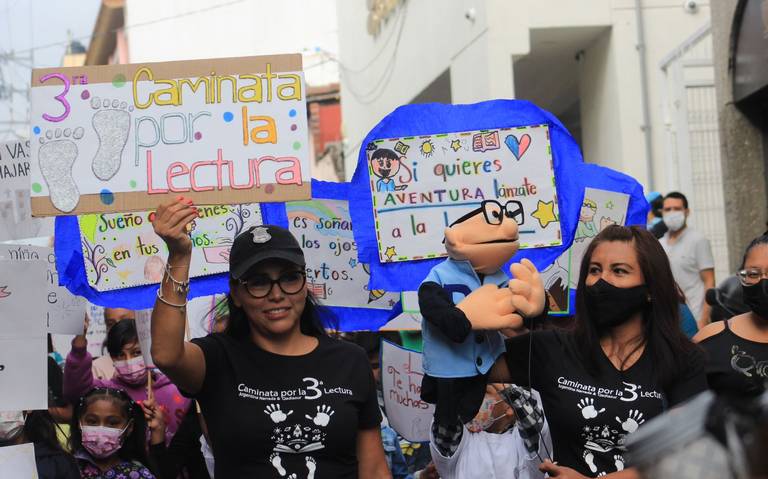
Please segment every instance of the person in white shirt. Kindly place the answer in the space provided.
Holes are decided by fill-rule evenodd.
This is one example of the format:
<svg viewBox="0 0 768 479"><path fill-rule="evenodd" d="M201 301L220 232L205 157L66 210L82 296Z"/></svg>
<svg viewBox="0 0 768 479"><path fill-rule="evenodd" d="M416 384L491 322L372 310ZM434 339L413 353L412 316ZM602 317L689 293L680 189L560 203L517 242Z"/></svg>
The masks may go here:
<svg viewBox="0 0 768 479"><path fill-rule="evenodd" d="M489 384L480 411L469 424L441 424L433 423L430 444L433 461L441 478L482 479L506 478L539 479L546 477L537 468L545 458L552 459L549 453L553 449L548 424L538 404L540 399L536 391L529 391L515 385ZM508 401L512 402L514 409Z"/></svg>
<svg viewBox="0 0 768 479"><path fill-rule="evenodd" d="M710 323L710 307L705 300L705 294L707 290L715 287L714 262L709 240L687 225L687 219L690 213L687 198L680 192L671 192L665 196L662 209L663 220L668 230L659 241L664 249L668 256L675 281L683 291L686 301L694 316L700 329Z"/></svg>

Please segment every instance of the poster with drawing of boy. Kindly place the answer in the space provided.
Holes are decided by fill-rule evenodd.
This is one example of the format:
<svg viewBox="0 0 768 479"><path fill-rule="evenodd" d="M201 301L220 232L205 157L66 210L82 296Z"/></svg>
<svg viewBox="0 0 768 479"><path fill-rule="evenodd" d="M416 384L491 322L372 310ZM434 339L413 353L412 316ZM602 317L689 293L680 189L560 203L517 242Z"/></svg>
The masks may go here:
<svg viewBox="0 0 768 479"><path fill-rule="evenodd" d="M365 147L380 262L406 261L446 256L442 241L445 228L459 218L478 207L483 201L492 200L500 205L498 209L518 221L521 249L562 244L555 181L548 125L534 125L521 127L446 133L423 136L374 140Z"/></svg>
<svg viewBox="0 0 768 479"><path fill-rule="evenodd" d="M31 205L34 216L135 211L149 210L181 193L199 204L228 204L306 199L310 197L309 141L306 110L306 94L300 54L136 64L33 69L31 89Z"/></svg>

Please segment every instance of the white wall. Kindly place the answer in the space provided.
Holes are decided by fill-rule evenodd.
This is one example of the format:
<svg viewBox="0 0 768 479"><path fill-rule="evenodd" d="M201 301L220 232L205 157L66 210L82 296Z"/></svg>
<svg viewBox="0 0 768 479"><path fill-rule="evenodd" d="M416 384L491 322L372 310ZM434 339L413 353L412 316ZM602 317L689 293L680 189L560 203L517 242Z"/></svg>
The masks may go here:
<svg viewBox="0 0 768 479"><path fill-rule="evenodd" d="M335 57L338 49L335 0L312 0L248 1L216 8L216 5L230 3L222 0L127 0L125 20L129 45L130 62L162 61L291 53L304 53L304 67L308 85L320 85L338 82L338 64L334 61L322 62L328 58L324 51ZM179 18L150 23L156 20L175 16ZM200 10L204 11L188 14Z"/></svg>
<svg viewBox="0 0 768 479"><path fill-rule="evenodd" d="M365 72L341 70L342 98L347 174L351 178L360 143L369 130L396 107L409 102L446 69L450 68L452 100L455 104L514 96L512 59L530 53L530 29L590 26L610 28L586 49L579 75L583 145L586 160L624 171L644 183L646 179L645 146L641 128L642 115L635 21L634 0L592 0L576 2L568 0L451 0L408 0L399 7L376 39L366 32L367 11L365 1L338 0L339 48L340 59L345 68L356 70L376 59ZM643 0L652 142L656 188L665 187L662 77L658 66L661 59L709 20L708 1L699 1L698 13L691 14L684 11L682 0ZM398 49L392 61L401 20L404 13L405 19ZM467 20L464 15L471 7L475 13L474 21ZM382 87L374 89L380 79Z"/></svg>

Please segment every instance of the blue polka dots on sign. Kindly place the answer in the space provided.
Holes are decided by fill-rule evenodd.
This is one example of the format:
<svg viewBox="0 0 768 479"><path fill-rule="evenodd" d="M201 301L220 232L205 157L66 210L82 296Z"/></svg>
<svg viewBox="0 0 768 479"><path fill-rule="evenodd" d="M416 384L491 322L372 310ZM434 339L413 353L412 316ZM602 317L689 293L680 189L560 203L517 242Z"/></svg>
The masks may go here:
<svg viewBox="0 0 768 479"><path fill-rule="evenodd" d="M295 109L291 109L289 112L289 116L291 117L295 117L297 115L297 111Z"/></svg>
<svg viewBox="0 0 768 479"><path fill-rule="evenodd" d="M35 135L39 135L41 131L40 127L36 126L33 129L33 131Z"/></svg>
<svg viewBox="0 0 768 479"><path fill-rule="evenodd" d="M234 116L231 112L226 112L223 114L223 118L225 122L230 122L233 120Z"/></svg>
<svg viewBox="0 0 768 479"><path fill-rule="evenodd" d="M114 201L114 195L110 190L106 189L102 189L100 193L100 199L103 204L107 205L111 205Z"/></svg>

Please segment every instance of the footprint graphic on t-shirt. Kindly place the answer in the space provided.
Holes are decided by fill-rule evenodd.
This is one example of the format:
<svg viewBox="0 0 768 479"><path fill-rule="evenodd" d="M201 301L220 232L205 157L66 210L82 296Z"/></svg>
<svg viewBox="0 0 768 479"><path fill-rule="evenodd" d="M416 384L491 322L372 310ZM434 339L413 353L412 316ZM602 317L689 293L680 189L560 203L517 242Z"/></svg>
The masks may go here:
<svg viewBox="0 0 768 479"><path fill-rule="evenodd" d="M591 472L594 473L597 471L597 467L594 462L594 455L591 451L587 450L586 449L583 453L583 457Z"/></svg>
<svg viewBox="0 0 768 479"><path fill-rule="evenodd" d="M279 474L281 476L285 476L286 470L282 466L282 461L280 456L278 453L274 453L269 456L269 461L273 466Z"/></svg>
<svg viewBox="0 0 768 479"><path fill-rule="evenodd" d="M99 146L92 163L92 169L96 177L103 181L109 180L116 174L120 167L122 158L122 154L127 141L130 128L130 111L133 111L133 106L129 106L127 102L115 99L111 100L94 97L91 101L91 107L97 111L92 117L92 126L99 139Z"/></svg>
<svg viewBox="0 0 768 479"><path fill-rule="evenodd" d="M624 468L624 458L620 455L618 454L614 456L615 466L617 471L622 471Z"/></svg>
<svg viewBox="0 0 768 479"><path fill-rule="evenodd" d="M41 145L38 152L38 156L41 173L49 189L51 202L59 210L66 213L74 210L79 201L80 193L74 181L72 171L74 163L78 156L78 148L76 142L84 136L84 130L81 126L73 130L69 128L48 130L40 138Z"/></svg>
<svg viewBox="0 0 768 479"><path fill-rule="evenodd" d="M308 455L305 459L308 472L307 479L314 479L314 477L316 469L316 462L314 458Z"/></svg>

